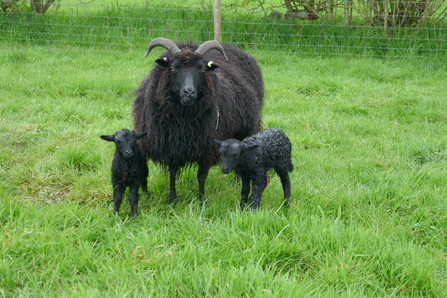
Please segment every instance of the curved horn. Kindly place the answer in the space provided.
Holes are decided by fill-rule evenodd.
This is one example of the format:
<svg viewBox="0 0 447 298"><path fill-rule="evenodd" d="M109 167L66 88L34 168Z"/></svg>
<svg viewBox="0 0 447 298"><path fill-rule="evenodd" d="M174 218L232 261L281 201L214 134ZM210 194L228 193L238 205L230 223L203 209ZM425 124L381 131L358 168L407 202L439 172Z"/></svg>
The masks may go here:
<svg viewBox="0 0 447 298"><path fill-rule="evenodd" d="M195 52L197 54L202 56L209 51L213 49L215 49L221 52L224 57L225 57L227 61L228 59L221 44L217 41L213 40L209 41L207 41L203 43L199 46Z"/></svg>
<svg viewBox="0 0 447 298"><path fill-rule="evenodd" d="M153 48L158 46L162 47L166 49L174 56L180 53L181 53L181 51L177 45L172 41L168 39L164 38L154 38L150 43L148 47L144 56L145 57L147 57Z"/></svg>

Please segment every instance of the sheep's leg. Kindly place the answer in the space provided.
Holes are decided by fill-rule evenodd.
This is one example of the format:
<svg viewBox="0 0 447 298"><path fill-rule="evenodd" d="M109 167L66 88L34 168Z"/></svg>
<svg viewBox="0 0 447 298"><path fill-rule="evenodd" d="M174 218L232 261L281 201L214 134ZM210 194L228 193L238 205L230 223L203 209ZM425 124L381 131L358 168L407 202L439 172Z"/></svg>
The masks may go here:
<svg viewBox="0 0 447 298"><path fill-rule="evenodd" d="M241 199L240 206L243 210L248 203L248 202L250 187L250 180L251 179L243 177L245 178L242 178L242 184Z"/></svg>
<svg viewBox="0 0 447 298"><path fill-rule="evenodd" d="M265 188L267 183L266 180L266 173L261 173L263 174L258 175L253 179L252 188L253 188L252 193L252 202L251 207L253 211L256 211L260 204L262 194Z"/></svg>
<svg viewBox="0 0 447 298"><path fill-rule="evenodd" d="M146 193L148 193L148 168L147 163L144 163L143 166L143 174L141 180L141 184L142 190Z"/></svg>
<svg viewBox="0 0 447 298"><path fill-rule="evenodd" d="M283 189L285 202L284 203L285 206L289 206L289 201L291 194L291 185L289 176L287 172L286 173L280 174L279 173Z"/></svg>
<svg viewBox="0 0 447 298"><path fill-rule="evenodd" d="M131 185L129 192L129 201L131 208L131 213L133 218L135 218L137 215L138 204L139 198L138 192L139 188L139 183L135 183Z"/></svg>
<svg viewBox="0 0 447 298"><path fill-rule="evenodd" d="M205 182L209 172L209 167L200 165L199 166L197 174L197 175L199 187L199 196L201 203L204 199L205 195Z"/></svg>
<svg viewBox="0 0 447 298"><path fill-rule="evenodd" d="M141 187L143 191L143 192L148 193L147 181L147 177L145 177L141 179Z"/></svg>
<svg viewBox="0 0 447 298"><path fill-rule="evenodd" d="M169 199L169 203L173 203L175 202L177 198L176 187L176 181L178 170L178 168L169 167L170 175L170 186Z"/></svg>
<svg viewBox="0 0 447 298"><path fill-rule="evenodd" d="M122 199L123 195L126 188L125 186L117 185L115 186L114 187L114 193L113 197L114 205L114 211L117 215L119 213L120 205L121 207Z"/></svg>

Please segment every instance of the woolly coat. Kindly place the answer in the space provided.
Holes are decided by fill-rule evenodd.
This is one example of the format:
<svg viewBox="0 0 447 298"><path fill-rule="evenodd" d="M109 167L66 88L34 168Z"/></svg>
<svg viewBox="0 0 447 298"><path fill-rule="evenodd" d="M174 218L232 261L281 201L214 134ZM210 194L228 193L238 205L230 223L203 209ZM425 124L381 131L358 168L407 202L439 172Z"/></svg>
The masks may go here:
<svg viewBox="0 0 447 298"><path fill-rule="evenodd" d="M117 186L128 187L132 185L136 185L140 186L144 189L147 189L147 182L148 170L147 165L145 159L141 155L136 145L135 147L133 156L129 158L125 158L118 150L115 150L114 157L111 168L112 175L111 179L113 187L116 188Z"/></svg>
<svg viewBox="0 0 447 298"><path fill-rule="evenodd" d="M240 145L247 147L254 144L258 145L256 148L252 149L240 156L237 166L235 170L238 176L252 179L260 174L264 175L270 169L274 169L280 175L288 172L292 172L294 168L291 157L292 144L287 136L282 130L274 128L268 128L252 136L245 138Z"/></svg>
<svg viewBox="0 0 447 298"><path fill-rule="evenodd" d="M212 139L223 139L234 138L240 140L261 130L261 112L264 94L264 88L261 70L254 58L242 51L226 44L224 48L229 61L224 58L221 53L215 50L211 50L204 55L204 59L218 64L219 68L205 73L205 84L202 91L194 105L185 107L180 104L180 99L174 96L170 88L170 74L168 69L158 65L144 78L139 87L135 92L136 98L133 107L134 129L139 132L143 131L148 132L147 136L141 140L140 147L143 155L167 168L178 170L186 165L197 163L203 167L208 168L218 163L220 159L219 153ZM179 44L179 48L186 52L185 48L189 48L194 52L198 46L193 44ZM161 57L170 57L170 53L166 52Z"/></svg>

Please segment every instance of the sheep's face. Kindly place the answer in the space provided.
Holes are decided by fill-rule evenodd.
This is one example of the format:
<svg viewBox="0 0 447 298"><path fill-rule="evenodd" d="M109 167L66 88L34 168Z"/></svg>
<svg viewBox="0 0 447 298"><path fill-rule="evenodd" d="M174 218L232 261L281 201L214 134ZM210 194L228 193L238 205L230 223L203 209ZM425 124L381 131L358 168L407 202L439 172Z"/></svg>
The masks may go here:
<svg viewBox="0 0 447 298"><path fill-rule="evenodd" d="M237 165L238 165L240 156L242 151L242 147L241 142L235 139L227 139L229 140L222 141L214 140L215 144L219 146L219 150L222 164L221 169L223 173L227 174L236 169Z"/></svg>
<svg viewBox="0 0 447 298"><path fill-rule="evenodd" d="M102 135L101 138L106 141L115 142L116 146L116 150L126 159L131 158L134 154L136 143L137 140L141 138L147 134L146 132L140 133L136 133L132 130L123 129L116 132L115 135Z"/></svg>
<svg viewBox="0 0 447 298"><path fill-rule="evenodd" d="M184 52L173 58L164 57L156 60L156 63L168 69L170 76L171 89L176 98L180 98L180 103L184 106L192 106L202 93L205 82L205 78L206 72L219 67L211 61L206 61L198 55L189 50L184 50Z"/></svg>

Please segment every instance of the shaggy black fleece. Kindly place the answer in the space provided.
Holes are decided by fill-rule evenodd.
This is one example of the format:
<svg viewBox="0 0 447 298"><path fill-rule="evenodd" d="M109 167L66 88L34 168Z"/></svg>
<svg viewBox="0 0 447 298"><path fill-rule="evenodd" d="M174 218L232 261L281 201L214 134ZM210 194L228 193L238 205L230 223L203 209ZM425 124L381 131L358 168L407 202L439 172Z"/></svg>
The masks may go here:
<svg viewBox="0 0 447 298"><path fill-rule="evenodd" d="M261 70L254 58L243 51L227 45L223 48L229 60L228 62L218 50L212 50L206 53L203 58L207 61L213 61L220 68L205 72L204 84L194 105L185 107L180 104L180 98L172 93L169 68L156 65L143 80L135 92L136 98L133 105L134 130L148 132L147 136L142 140L140 148L144 156L168 169L171 175L171 187L170 198L172 202L176 198L175 185L175 178L183 167L193 164L199 164L198 178L203 180L203 186L210 167L218 163L220 159L218 151L212 139L221 139L234 138L240 140L261 130L261 115L264 93L264 86ZM183 52L179 58L183 60L185 64L194 64L197 57L194 53L198 46L191 43L177 45ZM160 56L171 59L170 54L167 52ZM205 190L199 188L202 197Z"/></svg>

